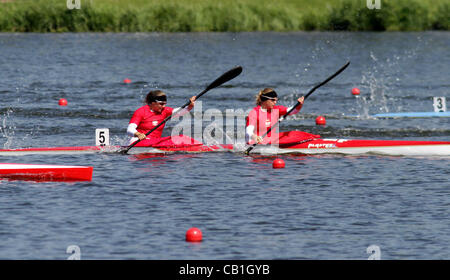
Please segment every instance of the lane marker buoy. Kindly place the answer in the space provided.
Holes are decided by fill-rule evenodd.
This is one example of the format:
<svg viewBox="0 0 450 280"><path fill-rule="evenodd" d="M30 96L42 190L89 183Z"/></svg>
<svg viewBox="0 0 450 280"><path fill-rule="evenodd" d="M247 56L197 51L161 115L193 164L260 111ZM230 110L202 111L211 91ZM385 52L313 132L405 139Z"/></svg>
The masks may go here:
<svg viewBox="0 0 450 280"><path fill-rule="evenodd" d="M352 89L351 93L355 96L360 94L360 90L359 89L355 87L355 88Z"/></svg>
<svg viewBox="0 0 450 280"><path fill-rule="evenodd" d="M321 116L318 116L316 119L316 125L326 125L326 121L325 117Z"/></svg>
<svg viewBox="0 0 450 280"><path fill-rule="evenodd" d="M195 227L191 227L193 228L188 229L186 233L186 241L191 242L198 242L202 241L202 234L201 230Z"/></svg>
<svg viewBox="0 0 450 280"><path fill-rule="evenodd" d="M68 103L66 99L62 98L60 100L59 98L59 103L57 103L61 106L67 106Z"/></svg>
<svg viewBox="0 0 450 280"><path fill-rule="evenodd" d="M278 158L274 160L272 166L273 164L273 168L277 169L281 168L285 168L285 164L284 160Z"/></svg>

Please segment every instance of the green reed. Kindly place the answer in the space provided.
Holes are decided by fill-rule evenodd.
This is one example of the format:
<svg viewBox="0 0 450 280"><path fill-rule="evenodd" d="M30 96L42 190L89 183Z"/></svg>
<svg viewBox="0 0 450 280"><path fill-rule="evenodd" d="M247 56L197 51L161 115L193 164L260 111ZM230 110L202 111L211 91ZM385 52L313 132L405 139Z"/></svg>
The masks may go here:
<svg viewBox="0 0 450 280"><path fill-rule="evenodd" d="M152 0L80 0L81 9L68 9L66 0L10 0L4 3L0 0L0 31L7 32L200 32L285 31L341 30L352 31L410 31L433 30L450 30L450 3L445 0L381 0L381 9L368 9L365 0L243 0Z"/></svg>

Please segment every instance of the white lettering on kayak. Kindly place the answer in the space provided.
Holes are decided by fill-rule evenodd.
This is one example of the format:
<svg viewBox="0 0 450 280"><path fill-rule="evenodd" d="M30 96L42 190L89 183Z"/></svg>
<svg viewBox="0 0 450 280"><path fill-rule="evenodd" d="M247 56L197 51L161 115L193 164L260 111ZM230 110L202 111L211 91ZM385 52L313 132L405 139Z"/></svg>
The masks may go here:
<svg viewBox="0 0 450 280"><path fill-rule="evenodd" d="M311 148L336 148L336 145L332 143L319 143L317 144L308 144L308 149Z"/></svg>

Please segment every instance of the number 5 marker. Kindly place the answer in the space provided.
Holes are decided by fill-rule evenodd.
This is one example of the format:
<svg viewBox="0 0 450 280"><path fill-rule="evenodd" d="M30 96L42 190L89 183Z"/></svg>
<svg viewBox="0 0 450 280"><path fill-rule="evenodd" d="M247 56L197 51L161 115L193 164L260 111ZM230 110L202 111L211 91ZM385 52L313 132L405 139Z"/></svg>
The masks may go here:
<svg viewBox="0 0 450 280"><path fill-rule="evenodd" d="M96 146L108 146L110 145L109 134L109 129L107 128L98 128L100 129L96 129L95 135L96 139Z"/></svg>

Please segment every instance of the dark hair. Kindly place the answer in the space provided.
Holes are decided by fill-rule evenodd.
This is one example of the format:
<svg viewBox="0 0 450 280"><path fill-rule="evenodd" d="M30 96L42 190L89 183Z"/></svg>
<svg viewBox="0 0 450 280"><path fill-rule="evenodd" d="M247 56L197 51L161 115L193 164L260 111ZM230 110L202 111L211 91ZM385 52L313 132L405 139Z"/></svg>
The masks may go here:
<svg viewBox="0 0 450 280"><path fill-rule="evenodd" d="M163 91L159 90L153 90L148 93L145 100L145 103L149 105L153 102L158 101L167 101L167 99L166 95Z"/></svg>

